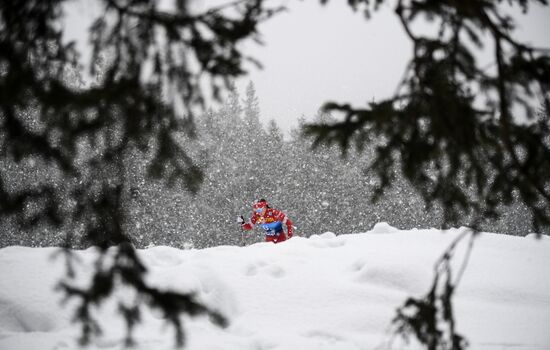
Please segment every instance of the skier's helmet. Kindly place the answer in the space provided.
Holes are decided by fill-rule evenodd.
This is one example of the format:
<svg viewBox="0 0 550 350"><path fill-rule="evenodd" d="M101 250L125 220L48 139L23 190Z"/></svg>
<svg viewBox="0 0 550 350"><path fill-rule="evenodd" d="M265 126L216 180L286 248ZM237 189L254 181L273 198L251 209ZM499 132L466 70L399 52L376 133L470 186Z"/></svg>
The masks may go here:
<svg viewBox="0 0 550 350"><path fill-rule="evenodd" d="M253 206L253 211L259 214L260 213L262 212L264 208L268 207L267 203L265 199L260 199L260 200L254 203Z"/></svg>

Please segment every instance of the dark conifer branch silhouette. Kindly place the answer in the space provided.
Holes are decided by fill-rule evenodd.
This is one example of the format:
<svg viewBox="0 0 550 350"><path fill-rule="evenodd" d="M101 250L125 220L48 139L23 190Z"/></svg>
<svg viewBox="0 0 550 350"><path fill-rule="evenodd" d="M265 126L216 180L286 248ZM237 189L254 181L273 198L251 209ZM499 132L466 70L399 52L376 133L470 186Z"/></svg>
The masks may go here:
<svg viewBox="0 0 550 350"><path fill-rule="evenodd" d="M130 161L132 152L141 152L141 156L150 160L147 171L150 177L164 180L169 186L178 184L193 193L198 190L203 174L186 150L174 139L177 133L194 137L193 113L204 106L204 97L200 86L202 78L210 78L215 99L227 88L230 80L245 73L244 64L249 59L236 47L243 39L257 37L257 25L280 10L264 6L264 1L240 1L199 14L190 13L186 1L174 1L172 11L159 10L157 1L142 0L134 1L108 0L99 2L103 7L101 16L95 18L89 32L92 51L89 73L95 81L84 85L77 83L85 73L75 43L64 43L62 22L65 1L31 1L4 1L0 7L0 166L0 210L1 220L15 214L22 226L52 225L68 232L66 248L94 245L100 248L96 272L89 288L76 288L70 278L59 285L62 291L81 302L74 319L82 324L84 344L100 334L99 326L89 311L110 296L120 283L130 286L151 306L160 309L175 328L177 343L183 343L184 335L180 319L181 314L207 314L219 325L225 325L226 318L197 301L192 294L158 290L146 284L144 278L145 269L131 244L132 238L128 229L131 218L125 210L132 196ZM11 164L23 165L26 161L43 161L44 171L55 174L53 183L29 183L25 189L17 188L17 181L6 169ZM120 310L128 325L128 344L132 341L131 330L140 319L140 303L131 307L121 306ZM104 261L109 247L117 245L114 262L105 266ZM69 262L68 277L76 273ZM229 16L224 9L234 10Z"/></svg>
<svg viewBox="0 0 550 350"><path fill-rule="evenodd" d="M361 150L365 143L376 142L379 146L370 167L378 176L378 184L371 197L376 202L391 184L394 172L400 171L423 197L427 208L438 202L443 208L445 224L457 223L460 217L473 216L470 226L474 228L463 265L455 282L452 278L451 260L456 246L463 236L450 246L438 262L432 286L423 298L409 298L398 310L393 323L397 334L414 337L429 349L464 349L467 345L465 338L456 331L452 302L452 297L463 273L477 233L477 224L484 219L500 217L499 207L511 204L517 196L529 209L532 215L532 228L540 233L541 228L550 226L550 172L549 115L535 112L541 100L548 109L550 84L550 51L521 43L512 38L513 20L501 14L500 1L459 2L451 1L416 1L398 0L395 11L406 34L413 44L413 54L394 96L363 109L356 109L347 104L327 103L323 108L329 112L341 112L344 117L342 121L307 126L304 134L315 137L315 146L325 143L340 145L344 155L352 144ZM495 74L478 66L475 51L469 48L469 43L479 50L483 47L482 35L488 32L494 43ZM433 37L415 34L411 26L415 19L423 15L439 26L437 34ZM525 120L519 122L515 115L518 105L525 109ZM528 1L510 1L526 10Z"/></svg>
<svg viewBox="0 0 550 350"><path fill-rule="evenodd" d="M449 246L435 264L433 281L430 290L424 297L418 298L409 297L402 306L397 309L397 314L392 322L395 333L402 336L407 340L409 335L414 335L417 340L429 350L448 349L458 350L465 349L468 345L466 338L457 332L452 298L468 263L475 240L479 232L469 229L459 235ZM468 245L459 270L456 277L452 273L451 263L458 246L465 238L469 238Z"/></svg>
<svg viewBox="0 0 550 350"><path fill-rule="evenodd" d="M538 103L548 104L548 92L550 88L550 60L547 49L532 46L516 41L512 35L514 25L512 19L502 14L498 1L457 3L453 1L416 1L398 0L395 11L408 37L413 43L413 54L395 95L385 100L370 104L368 108L354 108L346 104L328 103L323 107L328 111L340 112L345 116L342 121L324 125L314 123L306 128L306 134L314 136L317 145L324 142L339 144L344 151L352 145L359 145L377 139L384 139L370 168L379 175L379 186L374 193L373 199L377 199L391 183L388 173L400 170L423 196L428 206L437 202L443 206L447 225L456 222L459 216L474 213L481 218L499 217L499 205L510 203L516 195L531 209L533 219L532 226L537 231L550 225L550 180L544 175L550 171L550 147L544 141L548 134L548 117L535 114ZM487 32L494 43L495 73L478 66L475 49L483 47L482 38ZM430 19L439 27L435 37L416 34L411 26L415 19L422 16ZM525 121L518 122L518 105L525 109ZM527 1L512 1L517 5L528 11Z"/></svg>

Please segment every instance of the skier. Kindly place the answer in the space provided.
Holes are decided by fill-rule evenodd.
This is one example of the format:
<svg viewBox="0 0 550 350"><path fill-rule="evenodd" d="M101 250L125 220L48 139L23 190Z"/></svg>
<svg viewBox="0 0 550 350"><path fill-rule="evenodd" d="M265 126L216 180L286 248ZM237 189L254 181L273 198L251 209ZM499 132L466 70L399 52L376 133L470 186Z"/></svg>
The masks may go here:
<svg viewBox="0 0 550 350"><path fill-rule="evenodd" d="M245 230L251 230L255 224L259 224L265 232L265 241L268 242L278 243L286 240L292 237L293 233L293 228L291 220L280 210L269 207L265 199L260 199L259 201L253 204L253 212L251 217L246 223L242 216L238 218L238 222L241 224L241 228ZM286 234L283 228L283 225L286 225Z"/></svg>

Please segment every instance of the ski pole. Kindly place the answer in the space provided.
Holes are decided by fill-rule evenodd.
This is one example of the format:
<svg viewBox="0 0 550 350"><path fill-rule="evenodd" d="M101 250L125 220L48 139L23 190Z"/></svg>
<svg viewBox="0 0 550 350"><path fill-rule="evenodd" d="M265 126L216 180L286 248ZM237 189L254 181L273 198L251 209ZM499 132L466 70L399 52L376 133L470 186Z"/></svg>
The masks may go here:
<svg viewBox="0 0 550 350"><path fill-rule="evenodd" d="M245 244L244 231L241 225L241 246L243 246L244 248ZM242 225L244 223L244 219L242 215L237 218L237 223L238 223Z"/></svg>

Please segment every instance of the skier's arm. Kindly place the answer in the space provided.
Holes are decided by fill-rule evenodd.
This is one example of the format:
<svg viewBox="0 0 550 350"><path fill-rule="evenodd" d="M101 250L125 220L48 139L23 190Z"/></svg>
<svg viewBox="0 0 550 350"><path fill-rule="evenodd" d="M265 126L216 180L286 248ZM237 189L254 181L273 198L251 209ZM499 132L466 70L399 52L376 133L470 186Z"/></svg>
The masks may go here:
<svg viewBox="0 0 550 350"><path fill-rule="evenodd" d="M293 227L292 222L286 215L284 221L283 219L283 224L286 224L287 228L287 234L288 238L291 238L293 235Z"/></svg>
<svg viewBox="0 0 550 350"><path fill-rule="evenodd" d="M290 238L292 237L293 233L293 228L292 221L281 211L279 211L278 215L276 215L278 221L279 221L284 225L286 225L287 229L287 237Z"/></svg>
<svg viewBox="0 0 550 350"><path fill-rule="evenodd" d="M241 228L245 230L249 230L253 229L253 227L257 220L257 218L256 214L253 214L251 218L248 221L241 224Z"/></svg>

